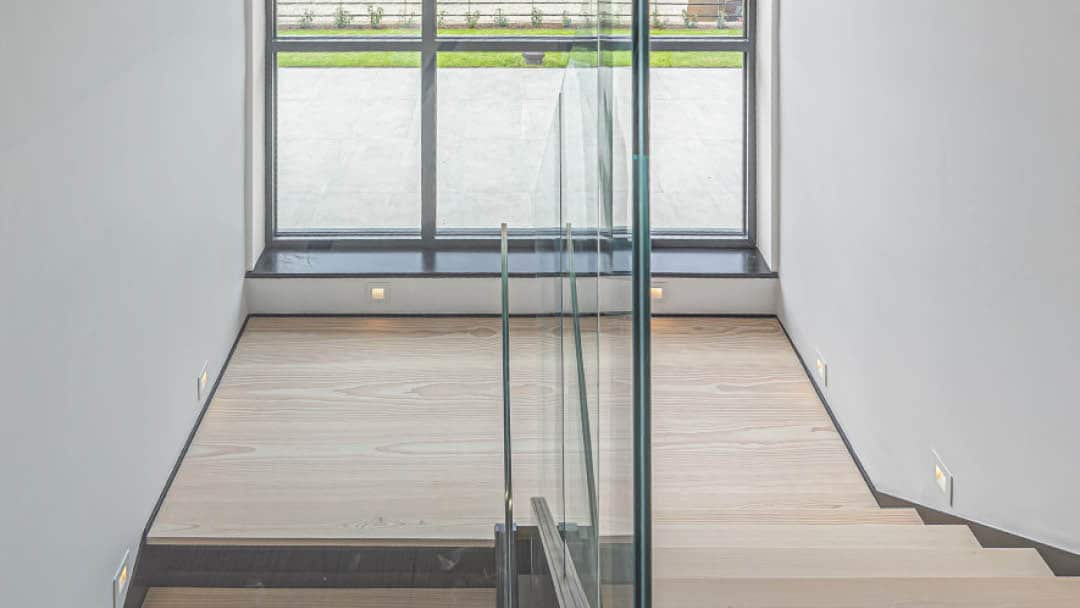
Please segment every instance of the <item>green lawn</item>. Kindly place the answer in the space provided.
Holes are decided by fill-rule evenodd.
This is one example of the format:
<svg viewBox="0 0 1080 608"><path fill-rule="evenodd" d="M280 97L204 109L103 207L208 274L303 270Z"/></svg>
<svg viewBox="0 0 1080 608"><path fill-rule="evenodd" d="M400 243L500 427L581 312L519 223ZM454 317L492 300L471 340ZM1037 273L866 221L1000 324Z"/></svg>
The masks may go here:
<svg viewBox="0 0 1080 608"><path fill-rule="evenodd" d="M278 54L278 67L419 67L420 57L419 52L401 52L374 51L370 52L317 52L311 53L287 52ZM571 53L551 52L545 54L542 66L528 66L520 52L447 52L439 54L438 65L443 68L530 67L558 68L567 66ZM658 68L673 67L739 68L744 64L742 54L737 52L701 51L681 52L653 51L651 65ZM506 28L481 27L477 28L443 28L438 31L441 36L490 36L495 37L592 35L594 30L579 31L571 28L534 28L528 27ZM353 27L344 29L287 29L279 31L280 36L315 37L419 36L419 29L390 27L377 29ZM653 36L721 36L732 37L741 35L741 30L702 27L692 29L680 28L653 30ZM618 51L605 55L612 66L625 67L630 65L630 51ZM582 53L578 62L586 65L595 63L594 54ZM629 35L629 29L612 30L611 35Z"/></svg>
<svg viewBox="0 0 1080 608"><path fill-rule="evenodd" d="M374 51L370 52L317 52L311 53L287 52L278 54L278 67L419 67L420 57L419 52L397 52ZM438 65L443 68L532 67L560 68L566 66L570 60L570 52L546 52L542 66L528 66L520 52L447 52L439 54ZM739 68L744 64L742 54L737 52L701 51L683 52L653 51L651 65L658 68L673 67ZM507 28L482 27L473 29L465 28L441 28L438 33L443 36L490 36L495 37L592 35L594 30L579 31L571 28L533 28L529 27ZM377 29L353 27L344 29L286 29L279 32L280 36L307 37L319 36L326 37L419 36L417 28L396 28L390 27ZM721 36L732 37L741 35L741 30L702 27L692 29L680 28L653 30L653 36ZM612 66L625 67L630 65L630 51L617 51L605 55ZM595 56L588 53L578 54L580 64L590 65L595 63ZM612 30L611 35L629 35L629 29Z"/></svg>
<svg viewBox="0 0 1080 608"><path fill-rule="evenodd" d="M315 52L311 53L283 52L278 55L278 66L283 68L316 67L350 68L357 67L420 67L420 54L416 52L343 52L335 53ZM549 52L545 54L542 66L527 65L521 52L450 52L438 54L438 66L442 68L562 68L568 65L571 54L564 52ZM655 51L651 53L651 66L657 68L679 67L688 68L742 68L743 56L737 52L709 51L678 52ZM610 65L617 67L627 67L631 65L630 51L617 51L606 54ZM576 65L591 65L595 63L594 54L582 54Z"/></svg>

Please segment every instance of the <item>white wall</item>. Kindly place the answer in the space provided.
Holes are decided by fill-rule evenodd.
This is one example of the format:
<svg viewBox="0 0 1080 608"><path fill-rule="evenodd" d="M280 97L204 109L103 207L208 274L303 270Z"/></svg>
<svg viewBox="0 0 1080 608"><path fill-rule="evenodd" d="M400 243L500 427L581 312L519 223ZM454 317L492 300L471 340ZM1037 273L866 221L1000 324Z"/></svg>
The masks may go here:
<svg viewBox="0 0 1080 608"><path fill-rule="evenodd" d="M246 8L247 29L246 96L246 141L245 174L246 183L245 198L245 217L247 268L252 270L265 248L266 202L265 173L266 169L265 138L265 108L266 64L264 51L266 47L265 4L264 0L243 0Z"/></svg>
<svg viewBox="0 0 1080 608"><path fill-rule="evenodd" d="M5 59L0 110L0 274L0 377L4 391L0 404L0 521L5 522L0 552L0 605L25 607L111 607L111 577L124 550L137 547L143 527L201 407L195 396L195 378L206 359L213 374L220 368L242 320L244 160L244 4L239 1L105 0L94 2L11 2L0 25L0 43Z"/></svg>
<svg viewBox="0 0 1080 608"><path fill-rule="evenodd" d="M264 279L250 277L246 282L246 303L251 314L497 314L501 311L500 292L501 284L499 278L401 278L379 279L327 278ZM685 314L775 314L778 285L776 278L724 279L671 278L654 278L653 285L664 289L664 299L653 301L653 312L658 315ZM548 278L511 278L510 305L514 314L538 314L551 311L555 305L545 300L555 280ZM630 285L620 277L602 281L600 298L608 310L630 310ZM370 300L370 287L384 287L390 291L387 301L377 303ZM589 293L588 281L582 276L580 290L583 295Z"/></svg>
<svg viewBox="0 0 1080 608"><path fill-rule="evenodd" d="M779 183L780 119L779 80L780 66L778 62L780 13L778 0L759 0L756 6L756 45L757 57L755 81L756 123L756 193L757 221L756 244L759 251L772 270L779 271L779 245L780 203Z"/></svg>
<svg viewBox="0 0 1080 608"><path fill-rule="evenodd" d="M931 449L937 449L958 478L955 513L1074 551L1080 551L1080 406L1075 381L1080 358L1080 75L1079 3L1063 1L957 0L783 0L781 25L782 183L781 313L803 354L819 349L830 365L829 400L875 483L885 492L940 508L944 506L933 482Z"/></svg>

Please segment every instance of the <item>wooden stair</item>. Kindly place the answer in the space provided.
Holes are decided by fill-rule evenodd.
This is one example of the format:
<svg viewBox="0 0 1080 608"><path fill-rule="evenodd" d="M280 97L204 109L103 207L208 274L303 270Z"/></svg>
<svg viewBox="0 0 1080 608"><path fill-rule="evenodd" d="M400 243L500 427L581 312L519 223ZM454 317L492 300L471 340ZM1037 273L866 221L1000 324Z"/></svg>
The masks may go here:
<svg viewBox="0 0 1080 608"><path fill-rule="evenodd" d="M775 319L657 319L654 324L654 607L667 608L1080 608L1080 579L1056 578L1036 550L983 548L966 526L925 525L914 509L879 507ZM496 606L495 589L232 589L156 588L147 594L145 608L239 608L490 607ZM633 606L629 587L604 587L605 607Z"/></svg>
<svg viewBox="0 0 1080 608"><path fill-rule="evenodd" d="M665 608L700 608L704 607L743 608L1070 608L1080 605L1080 580L1065 578L860 578L854 579L660 579L654 583L655 606ZM629 606L630 590L625 587L610 587L603 590L606 606Z"/></svg>
<svg viewBox="0 0 1080 608"><path fill-rule="evenodd" d="M718 319L678 320L657 320L654 345L655 426L654 605L660 608L719 606L727 608L1005 608L1080 607L1080 580L1056 578L1035 549L982 548L967 526L927 526L913 509L879 507L782 330L776 320ZM613 587L603 590L616 607L626 605L629 588ZM704 370L699 361L719 362Z"/></svg>

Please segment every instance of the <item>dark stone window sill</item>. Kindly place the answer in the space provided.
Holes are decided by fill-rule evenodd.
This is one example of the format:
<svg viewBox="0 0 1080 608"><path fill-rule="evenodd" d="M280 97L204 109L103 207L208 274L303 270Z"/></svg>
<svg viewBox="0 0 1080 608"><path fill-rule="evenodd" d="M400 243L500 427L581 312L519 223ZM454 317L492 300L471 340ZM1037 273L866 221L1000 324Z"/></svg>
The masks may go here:
<svg viewBox="0 0 1080 608"><path fill-rule="evenodd" d="M500 276L500 254L490 249L411 250L407 249L381 250L334 250L267 249L259 259L254 270L247 273L248 278L486 278ZM666 248L653 251L653 277L666 278L774 278L778 275L769 268L758 251L752 248L723 249L719 248ZM550 253L540 253L530 250L510 251L510 270L513 277L551 276L555 274L557 255ZM614 253L615 273L629 273L630 252L621 251ZM595 255L577 253L575 263L579 272L584 274L594 267Z"/></svg>

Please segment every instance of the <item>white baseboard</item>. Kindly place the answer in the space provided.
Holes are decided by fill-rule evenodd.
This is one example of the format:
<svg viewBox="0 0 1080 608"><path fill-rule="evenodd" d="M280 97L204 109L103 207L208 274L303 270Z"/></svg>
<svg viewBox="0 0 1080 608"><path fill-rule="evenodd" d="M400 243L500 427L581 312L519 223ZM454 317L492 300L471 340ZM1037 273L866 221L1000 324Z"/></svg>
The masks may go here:
<svg viewBox="0 0 1080 608"><path fill-rule="evenodd" d="M246 280L246 296L251 314L498 314L500 310L500 281L496 278L402 278L380 279L342 278L252 278ZM664 298L654 302L654 313L661 314L776 314L778 279L756 278L736 279L658 278L653 283L664 288ZM553 310L552 301L557 301L558 291L556 279L540 278L513 278L511 282L511 309L514 314L536 314ZM602 283L599 297L606 310L629 306L629 279L610 279ZM595 285L582 280L579 284L584 309L589 309L596 298ZM382 302L372 301L370 287L385 287L389 298Z"/></svg>

